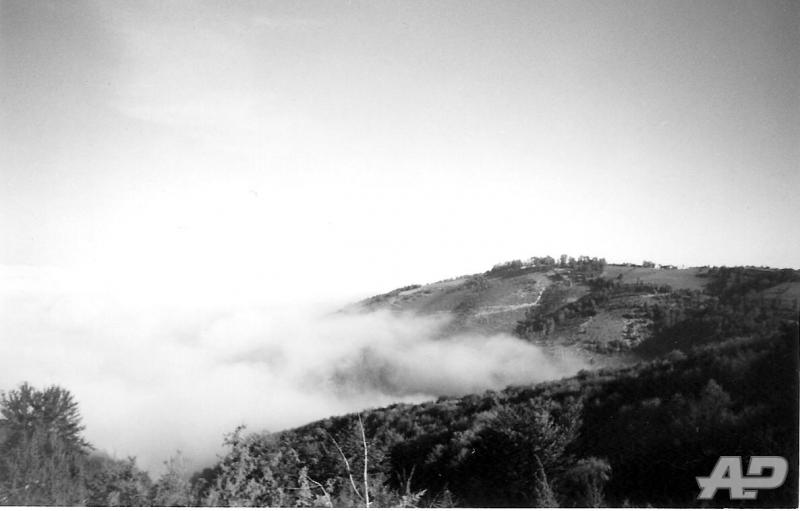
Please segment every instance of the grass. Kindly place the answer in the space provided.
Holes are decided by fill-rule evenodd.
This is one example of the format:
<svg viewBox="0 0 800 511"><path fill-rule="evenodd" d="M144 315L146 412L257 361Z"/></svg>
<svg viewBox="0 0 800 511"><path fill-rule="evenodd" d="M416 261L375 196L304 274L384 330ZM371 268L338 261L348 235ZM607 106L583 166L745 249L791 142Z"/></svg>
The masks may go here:
<svg viewBox="0 0 800 511"><path fill-rule="evenodd" d="M800 282L791 282L789 283L783 283L769 288L763 291L762 294L766 300L779 299L782 308L791 309L796 308L800 301Z"/></svg>
<svg viewBox="0 0 800 511"><path fill-rule="evenodd" d="M699 275L699 270L696 268L678 269L661 269L625 266L619 265L608 265L602 275L603 277L612 279L616 278L622 273L622 283L634 283L638 280L647 283L659 285L668 285L675 289L679 289L702 290L707 281L706 279Z"/></svg>
<svg viewBox="0 0 800 511"><path fill-rule="evenodd" d="M488 277L481 275L466 276L456 279L429 284L411 290L383 295L369 304L369 308L388 308L396 311L411 312L424 315L446 313L453 313L456 317L448 333L472 331L488 334L513 332L516 322L524 318L525 311L538 300L544 287L548 285L549 281L544 273L530 272L511 277Z"/></svg>

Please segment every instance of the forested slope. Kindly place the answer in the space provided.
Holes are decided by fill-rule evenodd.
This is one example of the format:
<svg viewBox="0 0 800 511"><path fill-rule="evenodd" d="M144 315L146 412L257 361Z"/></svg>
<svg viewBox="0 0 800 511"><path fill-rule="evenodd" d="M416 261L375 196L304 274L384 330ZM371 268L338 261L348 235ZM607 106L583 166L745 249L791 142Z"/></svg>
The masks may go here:
<svg viewBox="0 0 800 511"><path fill-rule="evenodd" d="M709 475L719 455L779 455L789 458L791 470L783 488L763 492L757 505L784 506L795 503L797 472L797 327L786 324L781 332L727 341L693 351L623 369L588 372L561 381L415 405L398 405L361 413L369 453L368 470L373 493L384 496L383 505L391 505L424 490L420 504L448 503L465 506L612 505L692 506L698 504L695 477ZM232 452L218 467L203 474L206 481L198 486L201 502L227 504L235 502L247 480L259 487L248 502L263 505L291 505L297 476L305 470L311 479L329 485L326 490L338 506L364 503L353 491L338 443L362 487L363 451L357 415L327 419L279 434L237 435L231 442ZM736 506L720 491L714 504Z"/></svg>

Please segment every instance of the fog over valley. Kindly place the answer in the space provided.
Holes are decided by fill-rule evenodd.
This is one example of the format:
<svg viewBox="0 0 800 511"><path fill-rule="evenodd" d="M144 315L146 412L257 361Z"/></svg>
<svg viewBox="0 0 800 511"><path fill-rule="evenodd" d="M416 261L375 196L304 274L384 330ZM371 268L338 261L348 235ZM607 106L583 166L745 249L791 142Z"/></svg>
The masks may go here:
<svg viewBox="0 0 800 511"><path fill-rule="evenodd" d="M243 423L253 430L278 430L329 416L402 401L413 402L547 380L571 374L583 366L576 360L553 359L534 345L505 334L487 336L471 333L445 337L443 327L452 319L446 315L419 316L378 311L366 313L336 312L343 303L323 305L206 304L154 305L143 299L136 304L98 289L88 292L57 285L56 273L4 267L0 313L1 337L15 341L6 345L0 361L0 388L9 390L25 380L40 388L53 383L71 389L80 403L88 440L98 449L117 456L136 456L141 467L158 472L163 461L180 449L195 467L212 463L226 433Z"/></svg>

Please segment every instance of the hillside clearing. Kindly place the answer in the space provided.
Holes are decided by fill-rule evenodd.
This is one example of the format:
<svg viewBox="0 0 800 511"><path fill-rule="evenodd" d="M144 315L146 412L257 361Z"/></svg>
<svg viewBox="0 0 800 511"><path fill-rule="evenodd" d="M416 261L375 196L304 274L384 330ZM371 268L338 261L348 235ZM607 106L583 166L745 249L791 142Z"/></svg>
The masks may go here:
<svg viewBox="0 0 800 511"><path fill-rule="evenodd" d="M622 283L627 284L632 284L638 281L656 285L668 285L675 289L703 290L707 280L700 275L698 268L675 269L662 269L617 265L607 265L601 277L611 279L617 278L622 274Z"/></svg>

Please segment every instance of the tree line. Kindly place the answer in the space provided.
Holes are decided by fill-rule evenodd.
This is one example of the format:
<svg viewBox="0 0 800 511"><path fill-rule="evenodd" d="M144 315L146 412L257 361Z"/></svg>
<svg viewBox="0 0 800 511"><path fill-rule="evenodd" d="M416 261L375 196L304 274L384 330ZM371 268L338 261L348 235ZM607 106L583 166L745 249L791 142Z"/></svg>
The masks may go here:
<svg viewBox="0 0 800 511"><path fill-rule="evenodd" d="M496 264L484 274L491 276L510 277L529 272L539 272L552 270L557 268L571 270L575 276L582 278L589 278L600 275L604 270L607 263L604 258L581 256L576 259L566 254L562 254L558 260L550 256L534 256L525 261L517 259Z"/></svg>

